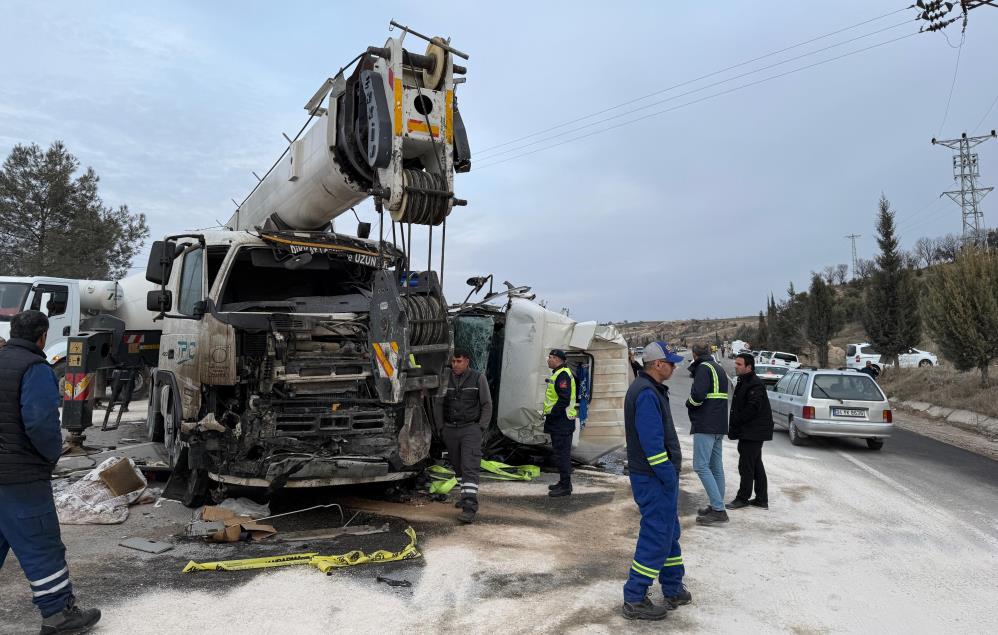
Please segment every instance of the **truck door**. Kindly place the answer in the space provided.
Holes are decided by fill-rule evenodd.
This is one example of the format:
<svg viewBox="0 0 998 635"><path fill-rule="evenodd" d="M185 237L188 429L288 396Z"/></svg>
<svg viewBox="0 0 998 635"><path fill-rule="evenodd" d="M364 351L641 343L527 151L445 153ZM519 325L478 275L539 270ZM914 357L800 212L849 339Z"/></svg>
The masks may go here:
<svg viewBox="0 0 998 635"><path fill-rule="evenodd" d="M70 296L70 287L63 284L42 283L34 285L28 306L29 309L40 311L48 316L49 322L49 327L46 345L46 355L50 363L55 363L61 360L66 354L66 343L70 335L75 333L78 328L79 320L78 298Z"/></svg>
<svg viewBox="0 0 998 635"><path fill-rule="evenodd" d="M198 343L202 320L196 309L205 298L205 283L204 250L199 244L191 244L174 265L169 287L173 290L174 306L170 314L175 317L164 317L160 351L159 369L171 372L175 378L180 394L170 396L179 400L173 403L182 407L184 419L195 417L200 407L200 387L198 367L199 348Z"/></svg>

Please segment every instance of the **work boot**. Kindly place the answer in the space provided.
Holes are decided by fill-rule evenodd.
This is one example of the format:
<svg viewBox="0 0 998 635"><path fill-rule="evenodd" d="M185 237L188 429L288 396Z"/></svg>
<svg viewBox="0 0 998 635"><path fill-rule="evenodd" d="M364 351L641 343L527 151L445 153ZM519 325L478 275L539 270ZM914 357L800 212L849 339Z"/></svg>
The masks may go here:
<svg viewBox="0 0 998 635"><path fill-rule="evenodd" d="M466 524L470 524L474 522L476 514L475 512L468 509L463 509L458 516L459 521Z"/></svg>
<svg viewBox="0 0 998 635"><path fill-rule="evenodd" d="M697 516L700 517L700 516L704 516L709 512L710 512L712 508L709 505L703 508L698 508L697 512Z"/></svg>
<svg viewBox="0 0 998 635"><path fill-rule="evenodd" d="M622 611L624 618L632 620L661 620L666 618L670 609L668 601L664 604L660 606L655 605L651 600L646 597L640 602L635 603L624 601Z"/></svg>
<svg viewBox="0 0 998 635"><path fill-rule="evenodd" d="M686 589L685 585L682 585L680 592L673 596L665 596L665 603L669 606L669 610L673 610L682 605L690 604L692 600L692 594Z"/></svg>
<svg viewBox="0 0 998 635"><path fill-rule="evenodd" d="M555 483L548 486L549 491L563 487L564 483L563 482L559 480L559 481Z"/></svg>
<svg viewBox="0 0 998 635"><path fill-rule="evenodd" d="M768 502L762 502L757 499L758 498L754 498L748 501L748 505L757 507L768 510Z"/></svg>
<svg viewBox="0 0 998 635"><path fill-rule="evenodd" d="M570 495L572 492L572 488L571 483L567 485L563 484L554 488L549 491L549 497L561 497Z"/></svg>
<svg viewBox="0 0 998 635"><path fill-rule="evenodd" d="M731 510L740 509L745 507L749 505L749 502L743 499L737 497L725 505L726 508Z"/></svg>
<svg viewBox="0 0 998 635"><path fill-rule="evenodd" d="M72 601L60 612L43 619L40 631L41 635L72 634L80 634L88 631L101 619L101 613L98 608L82 610L75 605L75 600Z"/></svg>
<svg viewBox="0 0 998 635"><path fill-rule="evenodd" d="M697 523L703 525L711 525L721 523L725 523L729 521L728 514L723 510L719 511L708 508L708 512L695 518Z"/></svg>

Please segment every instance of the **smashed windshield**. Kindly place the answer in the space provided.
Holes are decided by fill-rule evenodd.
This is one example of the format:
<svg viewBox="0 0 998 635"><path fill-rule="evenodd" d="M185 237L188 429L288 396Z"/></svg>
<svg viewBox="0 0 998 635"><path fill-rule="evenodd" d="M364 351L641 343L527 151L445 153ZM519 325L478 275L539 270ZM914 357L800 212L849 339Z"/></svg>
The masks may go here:
<svg viewBox="0 0 998 635"><path fill-rule="evenodd" d="M26 283L0 282L0 321L9 321L15 315L21 311L26 297L30 289L30 285Z"/></svg>
<svg viewBox="0 0 998 635"><path fill-rule="evenodd" d="M311 254L307 262L296 264L294 268L287 268L288 257L277 255L271 248L240 248L229 270L224 285L219 309L223 311L336 313L341 312L366 312L370 310L371 285L374 269L364 265L349 262L344 258L322 253Z"/></svg>

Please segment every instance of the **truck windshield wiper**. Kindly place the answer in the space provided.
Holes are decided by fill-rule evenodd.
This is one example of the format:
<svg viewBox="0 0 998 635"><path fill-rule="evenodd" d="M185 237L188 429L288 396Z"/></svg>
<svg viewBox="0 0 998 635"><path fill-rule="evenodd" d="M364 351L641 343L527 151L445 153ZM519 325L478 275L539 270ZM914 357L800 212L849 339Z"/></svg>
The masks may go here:
<svg viewBox="0 0 998 635"><path fill-rule="evenodd" d="M827 392L820 384L816 383L813 385L817 388L830 399L838 400L841 404L845 404L843 399L834 397Z"/></svg>

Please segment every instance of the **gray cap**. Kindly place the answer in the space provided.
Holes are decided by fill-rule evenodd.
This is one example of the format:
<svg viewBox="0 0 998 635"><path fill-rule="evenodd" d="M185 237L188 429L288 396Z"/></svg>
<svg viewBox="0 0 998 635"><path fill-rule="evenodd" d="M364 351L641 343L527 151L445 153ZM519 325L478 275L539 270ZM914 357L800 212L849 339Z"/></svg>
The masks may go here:
<svg viewBox="0 0 998 635"><path fill-rule="evenodd" d="M667 344L659 341L655 341L648 344L644 347L644 351L642 357L644 363L660 360L664 360L671 363L676 364L683 361L683 357L670 350Z"/></svg>

